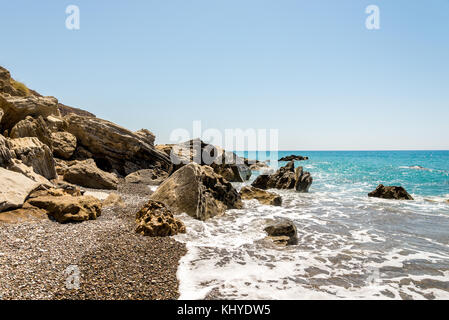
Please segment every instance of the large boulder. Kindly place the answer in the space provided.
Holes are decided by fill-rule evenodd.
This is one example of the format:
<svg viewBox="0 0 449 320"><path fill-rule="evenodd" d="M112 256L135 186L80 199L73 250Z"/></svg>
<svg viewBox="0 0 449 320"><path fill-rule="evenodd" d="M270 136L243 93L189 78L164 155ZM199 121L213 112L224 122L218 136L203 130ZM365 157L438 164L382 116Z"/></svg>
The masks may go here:
<svg viewBox="0 0 449 320"><path fill-rule="evenodd" d="M40 209L45 210L48 215L52 217L57 221L61 223L74 222L78 222L97 219L101 214L101 210L102 206L100 200L94 197L90 196L54 195L42 195L40 194L36 196L31 195L29 201L28 199L27 204Z"/></svg>
<svg viewBox="0 0 449 320"><path fill-rule="evenodd" d="M297 233L297 229L294 223L287 219L283 219L273 223L269 225L264 229L267 233L270 239L276 243L282 245L294 245L298 243Z"/></svg>
<svg viewBox="0 0 449 320"><path fill-rule="evenodd" d="M132 173L125 177L125 182L128 183L140 184L153 185L160 185L168 176L168 172L165 171L159 168L155 168L153 169L143 169Z"/></svg>
<svg viewBox="0 0 449 320"><path fill-rule="evenodd" d="M4 169L5 168L0 168L0 212L21 207L31 192L40 187L40 183L32 180L24 175L19 173Z"/></svg>
<svg viewBox="0 0 449 320"><path fill-rule="evenodd" d="M175 213L180 213L184 212L195 218L203 221L215 216L222 215L228 209L242 208L242 203L241 198L230 182L215 173L211 167L207 166L201 166L195 163L191 163L172 173L174 174L164 181L152 195L150 199L164 203Z"/></svg>
<svg viewBox="0 0 449 320"><path fill-rule="evenodd" d="M81 116L74 114L70 114L64 118L68 123L68 131L76 137L78 144L91 154L100 168L106 171L115 171L125 176L140 169L147 169L155 167L159 167L167 171L171 168L170 159L164 154L156 150L149 140L148 135L142 139L142 135L134 133L111 122L97 118Z"/></svg>
<svg viewBox="0 0 449 320"><path fill-rule="evenodd" d="M57 99L53 97L40 97L36 96L18 97L4 96L0 95L0 109L3 109L4 114L0 123L0 128L2 131L7 130L11 130L14 125L30 116L33 118L37 118L41 115L44 119L51 115L59 116L58 103Z"/></svg>
<svg viewBox="0 0 449 320"><path fill-rule="evenodd" d="M63 170L63 179L67 182L71 183L85 187L97 189L108 189L115 190L117 189L118 181L117 177L114 174L106 172L98 168L94 160L92 159L81 161L76 161L68 162L66 167Z"/></svg>
<svg viewBox="0 0 449 320"><path fill-rule="evenodd" d="M11 163L10 164L7 168L9 170L14 172L19 173L34 181L39 183L43 186L48 187L52 187L53 185L49 180L39 174L36 173L32 167L26 165L20 160L16 159L12 159Z"/></svg>
<svg viewBox="0 0 449 320"><path fill-rule="evenodd" d="M7 142L11 151L17 159L21 160L24 164L33 168L34 172L50 180L57 177L55 166L55 162L50 148L35 137L23 138L11 139Z"/></svg>
<svg viewBox="0 0 449 320"><path fill-rule="evenodd" d="M75 136L67 132L52 132L51 136L53 151L54 156L64 159L69 159L73 154L75 150L77 145L77 141Z"/></svg>
<svg viewBox="0 0 449 320"><path fill-rule="evenodd" d="M413 198L403 187L399 186L385 186L381 184L380 184L376 189L367 195L370 197L374 197L386 199L407 200L414 200Z"/></svg>
<svg viewBox="0 0 449 320"><path fill-rule="evenodd" d="M14 125L10 132L10 137L13 138L36 137L43 143L52 148L52 141L51 132L48 127L42 116L35 118L29 116Z"/></svg>
<svg viewBox="0 0 449 320"><path fill-rule="evenodd" d="M174 165L173 167L174 171L191 162L212 167L217 174L221 175L227 180L231 182L242 182L248 180L251 176L251 170L245 163L244 159L237 156L235 153L227 151L219 147L208 144L199 139L194 139L175 145L159 145L155 147L169 156Z"/></svg>
<svg viewBox="0 0 449 320"><path fill-rule="evenodd" d="M282 200L281 196L277 195L277 194L260 189L250 186L244 186L240 191L241 198L244 200L249 200L254 199L258 200L261 204L267 205L280 206L282 205Z"/></svg>
<svg viewBox="0 0 449 320"><path fill-rule="evenodd" d="M299 167L295 169L294 161L292 161L283 167L282 167L275 173L271 175L259 175L256 179L252 184L252 186L263 190L275 188L276 189L294 189L300 192L308 192L313 180L309 172L304 172L303 167Z"/></svg>
<svg viewBox="0 0 449 320"><path fill-rule="evenodd" d="M136 221L137 225L136 232L145 236L158 237L172 236L177 234L186 232L183 222L173 216L173 214L169 208L167 208L165 204L161 202L150 200L146 205L137 212L136 217Z"/></svg>

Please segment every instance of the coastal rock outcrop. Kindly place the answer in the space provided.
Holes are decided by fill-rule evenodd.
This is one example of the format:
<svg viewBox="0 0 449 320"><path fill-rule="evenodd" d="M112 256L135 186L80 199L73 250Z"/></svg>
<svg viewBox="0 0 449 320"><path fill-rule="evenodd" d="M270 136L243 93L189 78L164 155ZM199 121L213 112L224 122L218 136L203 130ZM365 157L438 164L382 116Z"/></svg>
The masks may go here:
<svg viewBox="0 0 449 320"><path fill-rule="evenodd" d="M288 162L293 161L302 161L309 160L309 157L297 155L292 155L284 157L278 160L280 161L284 161Z"/></svg>
<svg viewBox="0 0 449 320"><path fill-rule="evenodd" d="M156 149L150 143L148 134L143 139L141 134L137 134L130 131L111 122L97 118L81 116L74 114L70 114L64 118L68 123L68 127L67 131L75 136L79 145L92 155L100 169L110 172L114 170L124 176L141 169L147 169L159 167L167 171L170 169L171 165L170 159L164 154Z"/></svg>
<svg viewBox="0 0 449 320"><path fill-rule="evenodd" d="M34 118L27 116L25 119L20 121L14 125L10 132L10 137L13 138L36 137L43 143L51 148L52 146L51 133L45 121L41 116Z"/></svg>
<svg viewBox="0 0 449 320"><path fill-rule="evenodd" d="M267 205L280 206L282 205L282 200L281 196L277 195L277 194L260 189L254 187L248 186L244 186L240 191L241 198L244 200L249 200L254 199L258 200L261 204Z"/></svg>
<svg viewBox="0 0 449 320"><path fill-rule="evenodd" d="M160 185L168 176L168 172L165 171L159 168L155 168L153 169L143 169L132 173L125 177L125 182L128 183L142 184L151 185Z"/></svg>
<svg viewBox="0 0 449 320"><path fill-rule="evenodd" d="M19 208L23 205L29 194L40 186L41 184L28 178L22 174L1 168L0 169L0 212L12 209Z"/></svg>
<svg viewBox="0 0 449 320"><path fill-rule="evenodd" d="M173 164L173 171L175 171L187 164L193 162L198 164L212 167L216 173L221 175L227 180L231 182L242 182L248 180L252 174L250 169L245 163L244 159L237 156L235 153L227 151L219 147L208 144L199 139L194 139L175 145L157 145L156 148L169 156Z"/></svg>
<svg viewBox="0 0 449 320"><path fill-rule="evenodd" d="M285 219L274 222L268 226L263 230L268 233L268 238L277 244L282 245L295 245L298 243L297 230L296 226L292 221Z"/></svg>
<svg viewBox="0 0 449 320"><path fill-rule="evenodd" d="M173 216L173 214L169 208L167 208L165 204L161 202L150 200L146 205L137 212L136 217L136 221L137 225L136 232L145 236L158 237L172 236L177 234L186 232L183 222Z"/></svg>
<svg viewBox="0 0 449 320"><path fill-rule="evenodd" d="M92 159L81 161L74 161L65 163L68 166L62 169L63 173L63 178L65 181L85 187L97 189L108 189L115 190L117 189L118 181L117 177L114 174L106 172L98 168L94 160Z"/></svg>
<svg viewBox="0 0 449 320"><path fill-rule="evenodd" d="M294 161L292 161L283 167L282 167L275 173L271 175L259 175L256 179L252 184L252 186L263 190L275 188L276 189L295 189L300 192L308 192L313 180L309 172L304 172L303 167L298 167L295 171Z"/></svg>
<svg viewBox="0 0 449 320"><path fill-rule="evenodd" d="M12 154L14 154L17 159L21 160L24 164L33 168L34 172L50 180L57 177L55 166L55 162L51 151L49 147L41 142L37 137L28 137L26 138L9 139L7 143Z"/></svg>
<svg viewBox="0 0 449 320"><path fill-rule="evenodd" d="M151 195L150 199L162 202L168 206L174 213L186 213L195 218L203 221L215 216L222 215L228 209L242 208L242 203L241 198L230 182L214 172L212 168L208 166L201 166L195 163L190 163L175 172L159 186L157 190Z"/></svg>
<svg viewBox="0 0 449 320"><path fill-rule="evenodd" d="M15 96L11 96L7 97L0 95L0 109L3 109L4 114L1 120L0 125L2 132L5 130L11 130L14 125L30 116L35 119L41 116L45 119L47 117L51 115L58 116L60 115L58 108L58 102L56 98L52 97L45 97L29 96L25 97Z"/></svg>
<svg viewBox="0 0 449 320"><path fill-rule="evenodd" d="M56 190L45 193L41 191L30 195L30 197L27 201L27 205L44 210L45 210L48 215L52 217L57 221L61 223L74 222L78 222L97 219L101 214L102 206L100 200L91 196L75 196Z"/></svg>
<svg viewBox="0 0 449 320"><path fill-rule="evenodd" d="M369 197L374 197L386 199L405 200L414 200L413 198L403 187L399 186L385 186L381 184L375 190L368 194Z"/></svg>
<svg viewBox="0 0 449 320"><path fill-rule="evenodd" d="M11 153L10 149L9 148L8 141L4 136L0 134L0 167L5 167L9 165L15 155Z"/></svg>
<svg viewBox="0 0 449 320"><path fill-rule="evenodd" d="M53 151L54 156L60 158L65 159L69 159L73 154L76 148L77 142L76 137L70 133L60 131L62 132L53 132L51 135Z"/></svg>

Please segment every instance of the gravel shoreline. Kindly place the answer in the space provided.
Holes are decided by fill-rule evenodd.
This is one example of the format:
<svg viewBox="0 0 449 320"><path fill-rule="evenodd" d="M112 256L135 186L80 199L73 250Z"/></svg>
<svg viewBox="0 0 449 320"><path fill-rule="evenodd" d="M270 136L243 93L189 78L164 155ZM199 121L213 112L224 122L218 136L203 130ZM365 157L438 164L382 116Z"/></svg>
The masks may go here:
<svg viewBox="0 0 449 320"><path fill-rule="evenodd" d="M60 224L48 219L18 224L0 224L0 298L5 300L16 299L36 300L47 299L93 299L98 300L121 299L177 299L179 294L176 274L180 259L186 252L185 245L170 238L154 238L141 236L135 233L135 214L146 201L150 193L141 185L122 185L117 193L125 200L126 208L112 207L103 208L101 216L96 220L73 224ZM79 270L79 289L76 289L76 274ZM94 190L98 192L112 192L104 190Z"/></svg>

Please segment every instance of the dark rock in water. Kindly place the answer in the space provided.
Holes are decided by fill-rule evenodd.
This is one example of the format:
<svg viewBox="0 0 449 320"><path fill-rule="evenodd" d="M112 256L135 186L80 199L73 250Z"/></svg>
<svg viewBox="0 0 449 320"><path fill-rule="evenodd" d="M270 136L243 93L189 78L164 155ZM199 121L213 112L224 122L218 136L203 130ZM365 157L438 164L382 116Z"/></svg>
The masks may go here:
<svg viewBox="0 0 449 320"><path fill-rule="evenodd" d="M295 185L295 189L300 192L308 192L311 185L312 185L313 179L310 173L308 172L304 172L303 167L298 167L295 172L296 181Z"/></svg>
<svg viewBox="0 0 449 320"><path fill-rule="evenodd" d="M278 160L280 161L302 161L309 160L309 158L307 157L295 155L292 155L284 157L280 159Z"/></svg>
<svg viewBox="0 0 449 320"><path fill-rule="evenodd" d="M381 184L372 192L367 195L370 197L374 197L386 199L407 200L414 200L412 196L402 187L398 186L385 186Z"/></svg>
<svg viewBox="0 0 449 320"><path fill-rule="evenodd" d="M252 186L264 190L273 188L278 189L295 189L300 192L308 192L313 180L309 172L304 172L303 167L299 167L295 169L294 165L294 161L290 161L286 166L282 167L275 173L271 175L259 175L256 179L252 184Z"/></svg>
<svg viewBox="0 0 449 320"><path fill-rule="evenodd" d="M288 245L294 245L298 243L297 233L297 229L294 223L287 219L283 219L267 226L264 230L268 235L270 239L279 244Z"/></svg>
<svg viewBox="0 0 449 320"><path fill-rule="evenodd" d="M269 188L267 186L270 179L270 176L268 175L259 175L252 184L253 187L265 190Z"/></svg>

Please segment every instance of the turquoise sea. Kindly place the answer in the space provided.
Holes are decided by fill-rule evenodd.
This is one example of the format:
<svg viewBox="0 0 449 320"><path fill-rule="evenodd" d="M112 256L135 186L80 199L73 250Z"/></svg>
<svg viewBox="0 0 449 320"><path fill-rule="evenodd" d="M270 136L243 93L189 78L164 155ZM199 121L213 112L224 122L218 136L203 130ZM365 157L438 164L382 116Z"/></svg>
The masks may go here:
<svg viewBox="0 0 449 320"><path fill-rule="evenodd" d="M178 274L182 298L273 299L428 299L449 298L449 196L449 151L283 151L276 154L261 152L239 152L240 156L258 160L275 159L294 154L308 156L310 160L296 162L296 166L302 166L313 175L314 181L309 194L301 194L291 190L271 190L283 196L283 207L262 206L256 201L245 201L245 208L241 210L230 210L223 216L201 223L186 216L181 216L188 228L187 235L178 235L177 239L186 243L189 253L182 259ZM299 245L281 248L266 243L263 228L269 220L287 218L294 221L298 229ZM370 198L366 195L380 184L389 185L401 185L414 197L415 201L397 201ZM251 180L242 184L236 183L236 188L252 182L259 173L254 171ZM278 166L286 164L279 161Z"/></svg>

